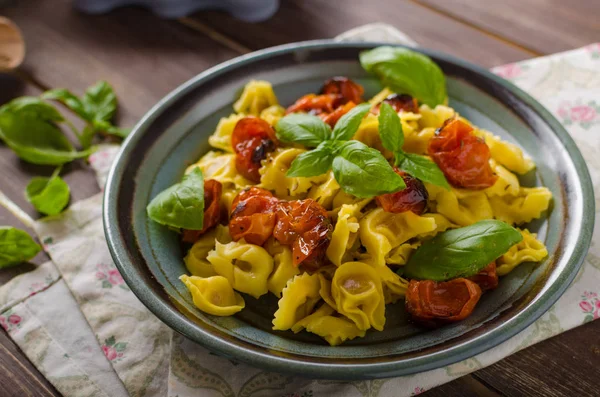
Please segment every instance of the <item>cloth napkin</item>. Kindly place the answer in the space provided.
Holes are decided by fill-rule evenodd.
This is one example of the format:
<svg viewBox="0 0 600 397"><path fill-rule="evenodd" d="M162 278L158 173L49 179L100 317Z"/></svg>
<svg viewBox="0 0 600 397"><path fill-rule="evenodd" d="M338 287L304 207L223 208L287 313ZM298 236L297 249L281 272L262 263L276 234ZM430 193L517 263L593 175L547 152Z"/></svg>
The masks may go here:
<svg viewBox="0 0 600 397"><path fill-rule="evenodd" d="M484 367L535 343L600 317L600 222L596 222L592 244L584 265L574 282L554 306L531 326L504 343L479 355L446 367L410 376L376 380L347 382L307 379L289 375L268 372L218 356L173 331L152 315L127 287L111 259L103 233L101 215L102 198L100 194L74 204L62 214L33 222L35 231L52 260L27 273L13 279L0 288L0 323L32 362L62 394L68 397L99 396L115 397L128 396L186 397L191 396L270 396L293 397L342 396L405 396L414 395ZM494 68L493 72L510 80L537 98L563 123L577 143L589 166L597 201L600 197L600 44L593 44L576 50ZM414 41L390 26L375 24L354 29L339 36L343 40L383 41L415 45ZM107 173L119 146L104 146L89 159L96 173L99 185L104 186Z"/></svg>

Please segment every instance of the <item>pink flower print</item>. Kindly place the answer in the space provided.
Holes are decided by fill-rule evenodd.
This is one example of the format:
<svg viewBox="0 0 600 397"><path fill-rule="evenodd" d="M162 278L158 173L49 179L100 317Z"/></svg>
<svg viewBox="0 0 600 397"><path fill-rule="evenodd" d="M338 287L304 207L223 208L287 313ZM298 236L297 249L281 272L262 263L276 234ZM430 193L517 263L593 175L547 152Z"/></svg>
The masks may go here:
<svg viewBox="0 0 600 397"><path fill-rule="evenodd" d="M22 320L21 317L15 314L11 314L8 318L8 322L11 324L16 325L20 324L21 320Z"/></svg>
<svg viewBox="0 0 600 397"><path fill-rule="evenodd" d="M581 301L579 304L584 313L588 313L593 311L593 307L591 303L587 301Z"/></svg>
<svg viewBox="0 0 600 397"><path fill-rule="evenodd" d="M511 63L506 65L500 66L493 69L494 73L503 78L508 79L513 79L519 77L522 73L523 69L519 65L515 63Z"/></svg>
<svg viewBox="0 0 600 397"><path fill-rule="evenodd" d="M419 395L420 394L425 392L425 389L421 387L415 387L413 393L412 391L411 396Z"/></svg>
<svg viewBox="0 0 600 397"><path fill-rule="evenodd" d="M572 121L579 122L589 122L595 119L596 115L596 111L593 107L585 105L580 105L574 106L570 109L570 117Z"/></svg>
<svg viewBox="0 0 600 397"><path fill-rule="evenodd" d="M102 346L102 348L103 351L108 360L112 361L113 360L117 358L117 352L115 348L111 346L107 346L106 345Z"/></svg>
<svg viewBox="0 0 600 397"><path fill-rule="evenodd" d="M593 292L585 291L583 296L587 299L590 299L594 298L598 296L598 294Z"/></svg>
<svg viewBox="0 0 600 397"><path fill-rule="evenodd" d="M104 279L106 278L106 274L102 272L98 271L97 273L96 271L96 278L100 280Z"/></svg>
<svg viewBox="0 0 600 397"><path fill-rule="evenodd" d="M122 285L124 281L118 270L114 269L113 269L109 271L108 275L108 279L110 283L114 286Z"/></svg>
<svg viewBox="0 0 600 397"><path fill-rule="evenodd" d="M592 59L600 58L600 43L594 43L585 47L585 48L589 53L590 54Z"/></svg>

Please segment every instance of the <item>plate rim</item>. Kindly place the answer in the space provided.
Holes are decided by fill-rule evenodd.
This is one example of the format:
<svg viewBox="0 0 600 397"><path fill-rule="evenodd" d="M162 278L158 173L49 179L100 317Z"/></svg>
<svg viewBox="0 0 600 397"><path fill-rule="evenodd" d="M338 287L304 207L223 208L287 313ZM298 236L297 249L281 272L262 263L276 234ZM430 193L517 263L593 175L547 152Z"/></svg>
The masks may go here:
<svg viewBox="0 0 600 397"><path fill-rule="evenodd" d="M429 355L375 363L320 363L306 356L307 361L298 361L284 353L271 351L271 354L256 350L257 346L251 344L254 350L221 338L195 326L194 322L153 292L148 284L140 281L140 272L128 263L127 247L115 226L119 221L117 203L119 179L123 172L127 159L132 153L138 140L142 139L144 131L162 111L175 101L215 74L250 63L288 52L346 47L370 48L383 45L412 49L443 60L480 75L505 88L540 116L556 135L572 160L581 184L583 213L595 213L595 203L591 179L586 163L571 136L554 116L534 98L513 84L481 67L456 57L434 50L422 48L414 48L392 43L348 41L344 43L328 39L298 42L271 47L236 57L205 70L182 84L164 97L144 115L124 142L109 172L105 188L102 214L104 230L110 253L118 269L134 294L150 311L169 327L216 353L276 372L286 372L317 378L340 379L370 379L413 374L449 365L474 356L504 342L533 323L551 307L571 284L581 267L590 244L594 225L594 217L583 217L580 236L568 261L571 271L560 283L556 282L546 291L543 300L538 299L532 302L508 321L476 337Z"/></svg>

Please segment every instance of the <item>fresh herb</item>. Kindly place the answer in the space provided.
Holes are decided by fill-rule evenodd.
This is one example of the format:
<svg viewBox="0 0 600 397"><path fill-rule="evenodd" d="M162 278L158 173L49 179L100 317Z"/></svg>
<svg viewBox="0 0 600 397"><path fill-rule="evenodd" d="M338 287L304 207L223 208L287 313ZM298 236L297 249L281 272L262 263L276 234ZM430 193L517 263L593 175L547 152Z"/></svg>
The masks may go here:
<svg viewBox="0 0 600 397"><path fill-rule="evenodd" d="M360 63L365 70L378 76L384 85L398 93L408 94L431 107L445 103L447 95L444 75L439 66L428 57L419 53L405 48L385 46L381 46L367 51L360 52Z"/></svg>
<svg viewBox="0 0 600 397"><path fill-rule="evenodd" d="M400 119L398 115L390 105L386 103L382 103L380 107L380 113L378 118L379 124L379 133L383 146L394 153L395 161L395 165L415 177L423 181L449 189L450 186L445 178L443 173L436 164L427 157L416 154L404 152L402 148L404 141L404 136Z"/></svg>
<svg viewBox="0 0 600 397"><path fill-rule="evenodd" d="M203 174L198 166L189 173L183 177L182 181L168 188L157 195L150 203L147 207L147 215L154 221L160 224L178 228L193 230L201 230L203 226L204 204L204 185Z"/></svg>
<svg viewBox="0 0 600 397"><path fill-rule="evenodd" d="M403 268L403 277L414 279L443 281L460 277L469 277L476 274L507 251L511 247L524 239L520 232L506 223L498 220L484 220L468 226L440 233L430 240L423 243L413 254Z"/></svg>
<svg viewBox="0 0 600 397"><path fill-rule="evenodd" d="M29 234L22 230L7 226L0 226L0 268L3 268L19 264L36 256L41 249L41 248L32 238Z"/></svg>
<svg viewBox="0 0 600 397"><path fill-rule="evenodd" d="M359 141L349 140L357 131L362 120L370 109L370 104L362 104L355 107L339 119L332 132L330 127L318 117L305 114L291 114L281 118L275 127L278 139L284 142L297 143L316 148L301 154L292 162L286 176L291 177L308 177L321 175L333 169L334 176L342 189L347 193L362 198L372 197L381 194L395 192L405 187L403 179L395 173L390 165L380 152L365 145Z"/></svg>
<svg viewBox="0 0 600 397"><path fill-rule="evenodd" d="M68 184L59 176L60 168L57 168L50 178L42 177L33 177L26 188L25 197L39 212L49 215L55 215L60 213L67 205L69 201L70 191Z"/></svg>
<svg viewBox="0 0 600 397"><path fill-rule="evenodd" d="M353 140L344 142L339 150L339 154L334 158L332 166L333 172L336 180L346 193L351 194L360 198L367 198L404 189L406 186L403 179L390 166L388 162L378 150L369 147L362 142Z"/></svg>
<svg viewBox="0 0 600 397"><path fill-rule="evenodd" d="M78 97L68 90L64 89L55 89L45 92L42 96L43 99L56 100L63 104L88 123L82 132L79 138L81 143L84 148L89 147L93 137L96 133L102 131L123 138L130 132L127 130L119 128L110 123L117 109L117 99L113 89L106 81L101 81L87 89L82 97Z"/></svg>

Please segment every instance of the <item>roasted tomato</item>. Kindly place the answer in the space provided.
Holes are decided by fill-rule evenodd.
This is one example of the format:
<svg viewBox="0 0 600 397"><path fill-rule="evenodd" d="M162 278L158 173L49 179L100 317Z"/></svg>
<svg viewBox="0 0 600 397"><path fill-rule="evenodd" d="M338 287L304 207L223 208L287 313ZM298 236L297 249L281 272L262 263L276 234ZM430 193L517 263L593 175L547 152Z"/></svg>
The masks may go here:
<svg viewBox="0 0 600 397"><path fill-rule="evenodd" d="M482 189L492 186L497 179L489 164L490 154L489 148L484 141L473 134L473 128L459 119L451 119L446 121L437 134L431 139L428 149L428 153L441 169L450 183L456 187L475 189Z"/></svg>
<svg viewBox="0 0 600 397"><path fill-rule="evenodd" d="M475 275L468 278L470 280L478 284L480 288L484 291L494 289L498 286L498 276L496 270L496 262L492 262L478 273Z"/></svg>
<svg viewBox="0 0 600 397"><path fill-rule="evenodd" d="M411 211L419 215L426 211L428 202L428 193L422 181L394 167L395 172L401 176L406 184L406 188L400 191L394 193L384 194L376 197L377 204L383 208L385 212L398 213L407 211Z"/></svg>
<svg viewBox="0 0 600 397"><path fill-rule="evenodd" d="M293 105L292 105L286 109L286 114L298 112L305 112L317 115L323 113L327 114L333 112L338 105L340 101L338 96L326 94L322 95L308 94L298 99Z"/></svg>
<svg viewBox="0 0 600 397"><path fill-rule="evenodd" d="M232 240L237 241L243 238L247 243L258 245L263 245L268 238L272 235L276 220L276 205L278 201L268 190L252 187L239 193L233 201L232 206L231 218L229 224L229 229Z"/></svg>
<svg viewBox="0 0 600 397"><path fill-rule="evenodd" d="M335 110L329 114L323 113L319 115L325 123L329 124L333 128L339 119L357 105L352 101L340 106Z"/></svg>
<svg viewBox="0 0 600 397"><path fill-rule="evenodd" d="M429 280L417 281L419 280L411 280L406 293L406 307L415 322L427 326L437 326L445 323L459 321L464 319L470 315L480 298L482 292L480 287L474 282L464 278L459 278L444 282L437 282Z"/></svg>
<svg viewBox="0 0 600 397"><path fill-rule="evenodd" d="M379 110L382 103L387 103L397 112L408 112L417 113L419 112L417 100L409 95L405 94L392 94L387 97L380 103L373 108L372 112L379 115Z"/></svg>
<svg viewBox="0 0 600 397"><path fill-rule="evenodd" d="M266 157L267 153L275 149L277 144L275 132L271 126L265 121L257 117L249 116L238 121L232 133L232 145L236 155L236 168L238 172L251 181L256 182L260 182L260 175L258 171L261 166L261 161Z"/></svg>
<svg viewBox="0 0 600 397"><path fill-rule="evenodd" d="M354 102L355 104L363 102L362 97L364 91L363 87L346 77L336 76L326 81L321 91L321 94L335 95L341 98L339 102L340 105L349 102Z"/></svg>
<svg viewBox="0 0 600 397"><path fill-rule="evenodd" d="M294 266L302 265L311 270L316 270L324 263L326 250L330 241L333 227L326 211L320 204L311 199L281 202L277 205L277 222L272 235L282 244L292 246L293 262Z"/></svg>
<svg viewBox="0 0 600 397"><path fill-rule="evenodd" d="M220 220L220 202L222 191L222 184L216 180L210 179L204 181L204 207L203 230L190 230L184 229L182 233L182 241L189 243L193 243L197 241L201 235L205 233L209 229L217 225Z"/></svg>

